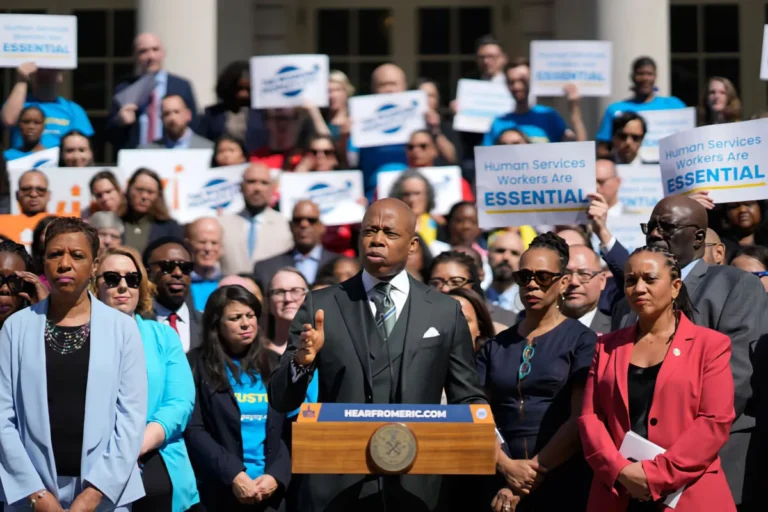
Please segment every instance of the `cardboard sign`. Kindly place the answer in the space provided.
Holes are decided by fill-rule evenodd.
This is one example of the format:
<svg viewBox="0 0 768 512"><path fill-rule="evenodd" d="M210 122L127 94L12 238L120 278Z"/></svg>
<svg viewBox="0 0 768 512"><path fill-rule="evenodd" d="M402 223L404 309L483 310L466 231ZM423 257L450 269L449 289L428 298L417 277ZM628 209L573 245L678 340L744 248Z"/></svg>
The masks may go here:
<svg viewBox="0 0 768 512"><path fill-rule="evenodd" d="M655 206L664 196L661 174L659 165L616 165L616 171L621 180L621 184L618 193L618 199L624 206L624 211L628 213L643 214L648 217Z"/></svg>
<svg viewBox="0 0 768 512"><path fill-rule="evenodd" d="M59 153L60 151L58 147L54 147L33 153L23 157L7 161L6 167L9 171L14 170L20 170L24 171L46 167L58 167L59 161Z"/></svg>
<svg viewBox="0 0 768 512"><path fill-rule="evenodd" d="M15 68L26 62L34 62L40 69L77 69L77 20L76 16L49 15L0 14L0 67Z"/></svg>
<svg viewBox="0 0 768 512"><path fill-rule="evenodd" d="M537 96L565 96L564 87L570 83L576 84L582 97L610 96L611 92L612 73L612 42L602 41L533 41L530 45L531 82L530 87L531 93Z"/></svg>
<svg viewBox="0 0 768 512"><path fill-rule="evenodd" d="M455 204L463 200L461 176L461 168L457 166L422 168L417 169L431 184L435 192L435 207L432 212L439 215L446 215ZM389 197L394 184L404 171L380 172L377 177L377 199Z"/></svg>
<svg viewBox="0 0 768 512"><path fill-rule="evenodd" d="M589 201L587 195L595 191L595 143L591 141L560 143L475 147L476 185L480 227L486 229L526 225L583 224L587 222L586 212Z"/></svg>
<svg viewBox="0 0 768 512"><path fill-rule="evenodd" d="M302 106L308 102L318 107L328 107L328 89L329 59L327 55L280 55L272 56L251 57L250 62L251 86L251 99L252 107L258 109Z"/></svg>
<svg viewBox="0 0 768 512"><path fill-rule="evenodd" d="M351 134L353 146L359 148L397 144L405 144L413 132L425 128L426 124L424 116L427 109L427 97L423 91L409 91L400 93L358 96L349 99L349 106L351 121Z"/></svg>
<svg viewBox="0 0 768 512"><path fill-rule="evenodd" d="M505 83L480 80L460 79L458 83L456 100L458 111L454 117L453 126L454 130L459 131L477 133L486 133L490 130L493 120L514 110L515 102Z"/></svg>
<svg viewBox="0 0 768 512"><path fill-rule="evenodd" d="M709 191L714 203L721 203L764 199L768 198L768 150L768 118L749 121L701 127L662 139L659 144L662 177L665 196L688 194L698 191Z"/></svg>
<svg viewBox="0 0 768 512"><path fill-rule="evenodd" d="M659 148L658 144L661 139L680 132L694 129L696 126L696 108L690 106L689 108L666 110L643 111L638 113L646 121L647 131L641 147L639 151L639 155L642 161L646 163L655 163L659 161Z"/></svg>
<svg viewBox="0 0 768 512"><path fill-rule="evenodd" d="M348 224L355 224L361 222L365 212L365 208L361 203L364 197L362 171L346 171L313 172L303 173L282 173L279 180L280 202L280 211L290 220L295 204L302 200L311 200L319 206L323 223L330 226Z"/></svg>

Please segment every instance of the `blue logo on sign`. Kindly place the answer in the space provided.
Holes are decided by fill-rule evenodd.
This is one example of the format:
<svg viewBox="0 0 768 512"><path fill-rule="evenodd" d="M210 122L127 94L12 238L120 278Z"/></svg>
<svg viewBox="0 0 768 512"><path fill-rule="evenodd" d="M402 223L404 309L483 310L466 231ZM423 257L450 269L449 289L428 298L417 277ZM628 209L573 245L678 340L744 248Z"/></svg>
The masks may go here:
<svg viewBox="0 0 768 512"><path fill-rule="evenodd" d="M392 134L396 133L415 115L419 115L419 102L414 99L411 103L404 105L389 103L382 105L374 112L373 116L362 121L363 126L362 131L367 132L378 131L384 134Z"/></svg>
<svg viewBox="0 0 768 512"><path fill-rule="evenodd" d="M44 167L53 162L49 159L43 159L36 162L32 165L32 168L39 168Z"/></svg>
<svg viewBox="0 0 768 512"><path fill-rule="evenodd" d="M320 209L322 215L328 214L337 206L342 202L351 200L351 194L353 186L352 181L347 181L341 186L336 186L326 183L317 183L308 188L306 194L306 198L317 204Z"/></svg>
<svg viewBox="0 0 768 512"><path fill-rule="evenodd" d="M199 193L190 194L188 198L188 206L191 208L208 208L212 210L224 209L228 207L240 192L240 184L221 178L216 178L208 181Z"/></svg>
<svg viewBox="0 0 768 512"><path fill-rule="evenodd" d="M262 94L266 94L279 93L286 97L295 97L301 95L306 87L317 80L320 72L320 65L314 65L311 69L303 70L299 67L294 65L288 65L279 69L274 78L266 79L262 82Z"/></svg>

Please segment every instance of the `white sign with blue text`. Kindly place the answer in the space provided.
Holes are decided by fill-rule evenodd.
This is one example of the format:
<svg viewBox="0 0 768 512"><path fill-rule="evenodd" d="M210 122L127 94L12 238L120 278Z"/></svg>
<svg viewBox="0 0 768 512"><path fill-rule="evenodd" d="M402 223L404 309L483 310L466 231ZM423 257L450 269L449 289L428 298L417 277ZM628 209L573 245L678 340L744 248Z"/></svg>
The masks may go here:
<svg viewBox="0 0 768 512"><path fill-rule="evenodd" d="M23 171L36 168L49 167L57 167L59 163L59 155L60 151L58 147L53 147L27 155L22 157L7 161L6 166L8 170L13 170L18 169Z"/></svg>
<svg viewBox="0 0 768 512"><path fill-rule="evenodd" d="M701 127L662 139L659 144L661 170L665 196L686 195L698 191L708 191L715 203L722 203L766 199L768 195L768 124L768 118L749 121Z"/></svg>
<svg viewBox="0 0 768 512"><path fill-rule="evenodd" d="M295 204L302 200L310 200L317 204L320 209L321 220L324 224L329 226L360 223L365 213L362 172L357 170L351 171L340 171L297 173L282 173L279 180L280 210L290 220Z"/></svg>
<svg viewBox="0 0 768 512"><path fill-rule="evenodd" d="M25 62L34 62L40 69L77 69L77 20L76 16L60 15L40 15L0 14L0 67L14 68Z"/></svg>
<svg viewBox="0 0 768 512"><path fill-rule="evenodd" d="M417 169L432 185L435 195L435 207L431 212L440 215L446 215L455 204L463 200L461 167L455 166L446 166L444 167L422 168ZM391 171L387 172L380 172L377 177L377 197L381 199L390 196L392 187L404 171Z"/></svg>
<svg viewBox="0 0 768 512"><path fill-rule="evenodd" d="M649 215L657 203L665 197L659 165L616 165L616 174L622 180L618 192L618 198L624 207L624 212Z"/></svg>
<svg viewBox="0 0 768 512"><path fill-rule="evenodd" d="M494 119L514 110L515 102L506 84L482 80L461 79L458 81L456 98L457 110L453 123L454 130L458 131L476 133L488 133Z"/></svg>
<svg viewBox="0 0 768 512"><path fill-rule="evenodd" d="M252 107L257 109L299 107L309 103L320 108L328 106L328 89L329 59L327 55L280 55L253 57L250 60L251 90L251 101Z"/></svg>
<svg viewBox="0 0 768 512"><path fill-rule="evenodd" d="M530 92L537 96L565 96L564 87L571 82L577 86L582 97L599 97L611 95L612 47L611 42L605 41L533 41L530 45L530 61L531 69Z"/></svg>
<svg viewBox="0 0 768 512"><path fill-rule="evenodd" d="M641 160L646 163L655 163L659 161L659 141L664 138L679 132L691 130L696 127L696 108L690 106L689 108L665 110L643 111L639 113L646 122L647 131L640 149L639 154Z"/></svg>
<svg viewBox="0 0 768 512"><path fill-rule="evenodd" d="M249 164L242 164L208 169L201 169L185 172L179 183L179 208L174 215L177 221L183 224L191 222L202 217L213 217L228 214L237 214L245 208L241 187L243 173Z"/></svg>
<svg viewBox="0 0 768 512"><path fill-rule="evenodd" d="M581 224L587 222L586 211L589 202L587 195L596 190L595 155L595 142L577 142L479 147L475 147L475 168L480 227L486 229L512 226L531 225Z"/></svg>
<svg viewBox="0 0 768 512"><path fill-rule="evenodd" d="M359 148L399 144L405 144L413 132L425 128L426 124L424 115L427 109L427 97L423 91L410 91L399 93L358 96L349 99L352 144Z"/></svg>

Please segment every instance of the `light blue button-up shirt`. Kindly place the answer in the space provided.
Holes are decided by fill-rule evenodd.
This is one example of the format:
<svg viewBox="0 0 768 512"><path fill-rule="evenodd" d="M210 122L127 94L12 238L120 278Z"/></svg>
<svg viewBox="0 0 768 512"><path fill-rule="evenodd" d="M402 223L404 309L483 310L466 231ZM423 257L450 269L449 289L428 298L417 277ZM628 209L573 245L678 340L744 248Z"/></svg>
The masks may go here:
<svg viewBox="0 0 768 512"><path fill-rule="evenodd" d="M142 112L139 117L140 139L140 143L150 143L161 139L163 135L163 129L161 117L161 107L162 99L166 96L167 90L168 74L166 70L161 70L155 76L155 86L153 93L156 99L155 112L155 133L151 134L151 137L147 137L149 128L149 117L147 113L148 103L142 107ZM151 96L148 101L151 102Z"/></svg>
<svg viewBox="0 0 768 512"><path fill-rule="evenodd" d="M696 264L700 259L695 259L687 265L681 269L681 279L684 280Z"/></svg>
<svg viewBox="0 0 768 512"><path fill-rule="evenodd" d="M301 273L309 283L314 283L317 274L322 253L322 245L317 245L306 256L294 249L293 256L295 266Z"/></svg>

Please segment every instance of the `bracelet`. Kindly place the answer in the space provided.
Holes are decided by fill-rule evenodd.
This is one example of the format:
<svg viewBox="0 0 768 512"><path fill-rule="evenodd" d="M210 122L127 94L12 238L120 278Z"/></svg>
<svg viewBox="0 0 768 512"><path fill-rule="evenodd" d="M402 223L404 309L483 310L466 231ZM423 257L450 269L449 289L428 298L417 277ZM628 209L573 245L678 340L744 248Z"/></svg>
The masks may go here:
<svg viewBox="0 0 768 512"><path fill-rule="evenodd" d="M301 365L297 363L295 359L296 355L296 352L294 352L291 358L291 364L297 376L302 376L310 372L311 368L312 368L312 364L308 365Z"/></svg>
<svg viewBox="0 0 768 512"><path fill-rule="evenodd" d="M37 501L42 499L48 492L48 491L44 489L32 497L31 496L30 501L31 509L36 510L36 507Z"/></svg>

